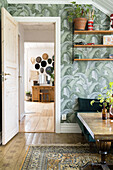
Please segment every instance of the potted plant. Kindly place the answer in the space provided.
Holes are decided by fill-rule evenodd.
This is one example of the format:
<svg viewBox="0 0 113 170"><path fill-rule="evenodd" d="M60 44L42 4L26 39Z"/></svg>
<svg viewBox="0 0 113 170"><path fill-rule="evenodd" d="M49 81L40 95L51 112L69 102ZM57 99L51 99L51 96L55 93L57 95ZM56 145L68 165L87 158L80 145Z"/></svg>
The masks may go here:
<svg viewBox="0 0 113 170"><path fill-rule="evenodd" d="M72 7L70 7L66 9L68 12L68 20L69 22L73 22L74 20L74 24L75 30L84 30L86 26L87 20L87 14L88 16L90 9L91 11L91 5L82 5L76 4L76 2L74 1L72 2L70 3L72 3Z"/></svg>
<svg viewBox="0 0 113 170"><path fill-rule="evenodd" d="M100 103L100 106L104 106L104 109L109 109L110 118L113 119L113 82L110 82L109 85L109 87L104 87L105 91L105 93L104 94L100 94L98 95L98 99ZM90 104L93 105L94 102L97 102L94 100L92 100ZM108 106L109 104L109 108Z"/></svg>
<svg viewBox="0 0 113 170"><path fill-rule="evenodd" d="M31 96L31 92L29 91L27 91L26 94L26 100L30 100Z"/></svg>
<svg viewBox="0 0 113 170"><path fill-rule="evenodd" d="M54 86L54 74L51 74L51 76L52 86Z"/></svg>

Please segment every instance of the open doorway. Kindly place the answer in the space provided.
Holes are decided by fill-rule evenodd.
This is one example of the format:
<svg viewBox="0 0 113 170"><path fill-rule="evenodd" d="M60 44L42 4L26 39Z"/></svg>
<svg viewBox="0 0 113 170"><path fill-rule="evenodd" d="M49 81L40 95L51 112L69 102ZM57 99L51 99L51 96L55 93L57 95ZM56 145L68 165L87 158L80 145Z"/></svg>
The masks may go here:
<svg viewBox="0 0 113 170"><path fill-rule="evenodd" d="M21 91L23 92L24 90L24 112L22 116L20 116L20 132L54 132L55 130L54 122L55 120L54 101L55 103L55 85L54 81L55 75L55 68L54 64L55 60L55 42L54 44L55 38L55 24L53 23L37 23L33 24L29 23L21 23L23 24L19 24L20 52L19 51L20 57L20 67L22 61L24 69L23 72L19 74L19 79L20 94L21 96ZM24 63L22 59L21 60L21 54L23 50L24 54L25 55L22 54L23 57L24 55ZM21 87L21 83L24 84L24 87ZM21 98L19 95L19 100L21 100ZM21 48L22 46L22 50L21 52ZM20 107L20 111L21 113L21 109Z"/></svg>
<svg viewBox="0 0 113 170"><path fill-rule="evenodd" d="M25 113L24 110L24 37L24 29L20 28L18 33L18 27L20 23L25 23L25 22L30 25L34 25L39 22L42 23L54 23L55 25L55 71L54 69L55 75L55 131L56 133L60 133L60 102L61 104L60 97L61 92L60 89L60 17L13 17L4 9L6 8L2 8L2 14L1 12L2 20L2 73L1 75L3 80L2 83L2 144L4 145L16 135L19 131L19 123L18 119L21 121ZM20 56L19 61L20 59L20 65L18 65L18 34L20 35ZM19 88L19 94L18 92L18 83L20 90ZM20 112L19 117L18 115L18 111ZM20 69L19 71L17 70Z"/></svg>

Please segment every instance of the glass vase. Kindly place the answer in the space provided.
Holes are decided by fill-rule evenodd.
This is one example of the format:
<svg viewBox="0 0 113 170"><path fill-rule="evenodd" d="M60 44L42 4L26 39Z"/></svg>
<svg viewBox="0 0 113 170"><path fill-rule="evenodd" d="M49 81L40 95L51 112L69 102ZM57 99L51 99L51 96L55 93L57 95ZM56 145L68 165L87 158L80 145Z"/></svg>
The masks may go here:
<svg viewBox="0 0 113 170"><path fill-rule="evenodd" d="M113 106L111 105L109 109L110 120L111 119L113 119Z"/></svg>
<svg viewBox="0 0 113 170"><path fill-rule="evenodd" d="M102 118L103 120L107 120L108 114L107 113L107 109L103 108L102 111Z"/></svg>

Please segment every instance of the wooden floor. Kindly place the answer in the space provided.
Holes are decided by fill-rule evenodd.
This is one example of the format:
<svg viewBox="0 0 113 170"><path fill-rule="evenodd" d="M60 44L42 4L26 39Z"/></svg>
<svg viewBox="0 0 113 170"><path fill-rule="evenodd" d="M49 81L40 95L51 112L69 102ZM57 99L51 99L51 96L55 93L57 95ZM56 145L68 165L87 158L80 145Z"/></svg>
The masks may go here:
<svg viewBox="0 0 113 170"><path fill-rule="evenodd" d="M20 130L18 131L23 132L33 132L31 133L36 132L54 132L54 102L49 103L33 102L26 102L25 105L25 109L27 113L27 115L26 113L24 117L20 122Z"/></svg>
<svg viewBox="0 0 113 170"><path fill-rule="evenodd" d="M19 170L20 167L24 158L26 152L30 144L31 145L36 145L47 144L45 145L52 144L72 144L81 143L86 143L86 141L82 135L80 134L64 134L46 133L20 133L14 137L6 146L0 146L0 170Z"/></svg>

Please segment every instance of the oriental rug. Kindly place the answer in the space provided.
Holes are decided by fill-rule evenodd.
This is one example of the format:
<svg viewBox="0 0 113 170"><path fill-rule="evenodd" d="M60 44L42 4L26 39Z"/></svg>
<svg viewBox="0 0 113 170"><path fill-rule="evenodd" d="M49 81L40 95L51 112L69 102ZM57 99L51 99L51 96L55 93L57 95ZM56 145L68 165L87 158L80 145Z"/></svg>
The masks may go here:
<svg viewBox="0 0 113 170"><path fill-rule="evenodd" d="M76 170L74 169L78 170L84 165L89 162L100 162L100 156L97 152L97 150L95 144L91 146L88 144L77 144L79 145L67 146L30 146L20 169L23 170ZM113 162L113 151L111 151L111 152L107 158L107 160L110 164L111 163Z"/></svg>

